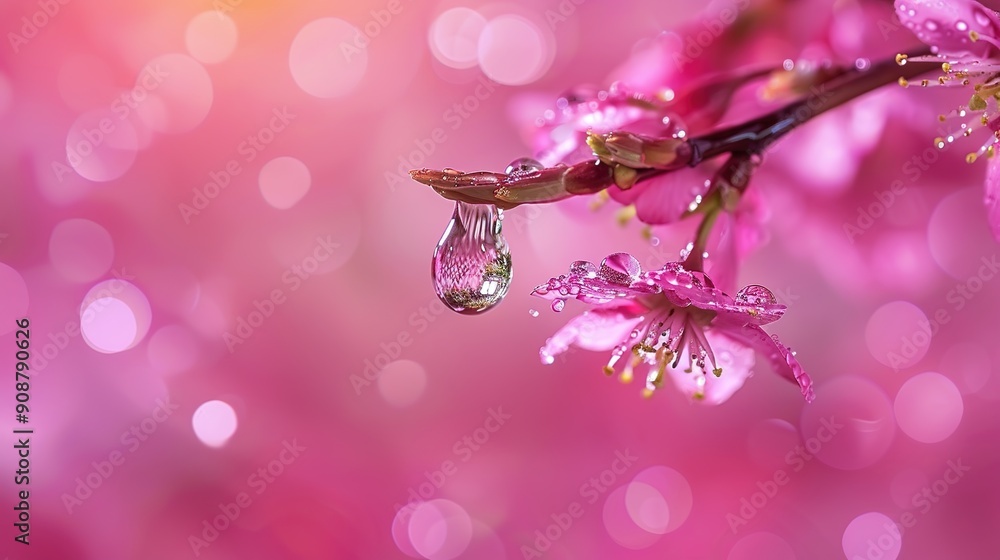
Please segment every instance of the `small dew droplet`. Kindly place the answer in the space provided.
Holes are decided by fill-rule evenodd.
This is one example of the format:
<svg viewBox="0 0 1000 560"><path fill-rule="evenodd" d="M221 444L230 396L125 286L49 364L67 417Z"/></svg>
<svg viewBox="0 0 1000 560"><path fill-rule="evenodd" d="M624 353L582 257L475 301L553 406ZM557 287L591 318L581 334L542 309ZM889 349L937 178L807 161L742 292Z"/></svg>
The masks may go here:
<svg viewBox="0 0 1000 560"><path fill-rule="evenodd" d="M464 314L475 314L490 310L506 296L512 277L512 262L509 249L499 227L500 217L497 207L490 205L475 205L457 201L453 215L434 251L432 259L432 278L436 294L453 311Z"/></svg>
<svg viewBox="0 0 1000 560"><path fill-rule="evenodd" d="M551 305L551 309L556 312L560 312L564 309L565 305L565 299L558 298L553 300Z"/></svg>
<svg viewBox="0 0 1000 560"><path fill-rule="evenodd" d="M598 267L592 262L580 260L572 263L570 267L570 272L573 274L590 278L595 277L598 271Z"/></svg>
<svg viewBox="0 0 1000 560"><path fill-rule="evenodd" d="M968 30L968 26L966 22L960 20L960 21L956 22L955 26L958 31L964 32ZM977 20L978 22L978 18L980 14L977 14Z"/></svg>
<svg viewBox="0 0 1000 560"><path fill-rule="evenodd" d="M544 166L538 161L534 159L526 157L522 157L514 160L506 168L505 173L509 175L519 175L532 173L544 169Z"/></svg>
<svg viewBox="0 0 1000 560"><path fill-rule="evenodd" d="M736 295L736 302L743 304L757 306L771 306L777 304L777 300L773 293L766 287L759 285L748 285L740 290Z"/></svg>
<svg viewBox="0 0 1000 560"><path fill-rule="evenodd" d="M539 316L539 312L538 311L530 308L528 312L531 317L537 317Z"/></svg>

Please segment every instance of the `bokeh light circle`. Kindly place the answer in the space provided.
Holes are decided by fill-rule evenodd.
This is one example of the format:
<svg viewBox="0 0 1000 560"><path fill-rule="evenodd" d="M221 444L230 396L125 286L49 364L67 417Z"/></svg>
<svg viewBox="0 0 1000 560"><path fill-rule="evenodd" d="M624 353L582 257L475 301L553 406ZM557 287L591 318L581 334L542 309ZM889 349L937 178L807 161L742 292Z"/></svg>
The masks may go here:
<svg viewBox="0 0 1000 560"><path fill-rule="evenodd" d="M627 485L625 495L626 508L630 517L636 525L646 531L656 534L665 534L669 523L670 514L669 507L663 495L655 488L643 482L633 482Z"/></svg>
<svg viewBox="0 0 1000 560"><path fill-rule="evenodd" d="M193 130L205 120L213 104L214 92L210 76L202 64L189 55L177 53L168 53L152 59L139 71L134 89L124 95L132 97L131 102L136 106L135 110L144 124L156 132L172 134L183 133Z"/></svg>
<svg viewBox="0 0 1000 560"><path fill-rule="evenodd" d="M198 407L192 416L192 426L195 434L200 441L210 447L222 447L235 433L238 425L238 421L236 413L232 406L222 400L212 400L204 403Z"/></svg>
<svg viewBox="0 0 1000 560"><path fill-rule="evenodd" d="M457 503L444 499L435 499L418 504L413 510L408 523L408 535L414 550L427 560L450 560L459 556L468 548L472 538L472 521L465 509Z"/></svg>
<svg viewBox="0 0 1000 560"><path fill-rule="evenodd" d="M880 386L860 376L844 375L822 384L815 391L823 396L803 409L800 424L802 439L795 450L793 470L807 468L810 461L817 460L832 467L845 470L856 470L871 466L884 457L894 439L895 431L895 421L891 402Z"/></svg>
<svg viewBox="0 0 1000 560"><path fill-rule="evenodd" d="M66 157L70 167L82 177L91 181L100 182L112 181L124 175L134 163L138 149L138 139L135 129L128 120L123 120L120 115L109 110L98 110L85 113L76 119L66 134ZM56 169L56 173L60 175L60 169Z"/></svg>
<svg viewBox="0 0 1000 560"><path fill-rule="evenodd" d="M357 28L346 21L336 18L321 18L306 24L293 39L289 55L289 65L294 81L305 92L318 98L331 98L343 96L354 90L364 77L368 65L367 37Z"/></svg>
<svg viewBox="0 0 1000 560"><path fill-rule="evenodd" d="M949 437L957 428L963 416L964 406L962 395L953 382L945 376L935 372L926 372L914 376L907 380L899 390L894 403L895 416L900 429L914 440L925 443L936 443Z"/></svg>
<svg viewBox="0 0 1000 560"><path fill-rule="evenodd" d="M730 551L727 560L797 560L794 552L789 544L781 537L769 532L757 532L741 538Z"/></svg>
<svg viewBox="0 0 1000 560"><path fill-rule="evenodd" d="M80 330L83 340L93 349L102 353L115 353L127 350L138 344L147 334L151 324L152 316L150 305L144 293L133 284L123 279L116 278L96 284L85 296L80 309Z"/></svg>
<svg viewBox="0 0 1000 560"><path fill-rule="evenodd" d="M477 49L479 65L484 73L495 82L506 85L524 85L537 80L547 71L553 59L553 53L541 29L524 17L509 14L499 16L487 22L480 35Z"/></svg>
<svg viewBox="0 0 1000 560"><path fill-rule="evenodd" d="M658 465L646 468L634 477L633 482L647 485L656 490L662 497L669 511L669 521L662 527L663 533L668 533L677 529L687 520L693 506L693 495L691 487L686 478L679 472L666 466Z"/></svg>
<svg viewBox="0 0 1000 560"><path fill-rule="evenodd" d="M185 35L185 45L191 56L203 63L212 64L224 61L232 54L236 47L238 38L238 32L235 22L227 15L217 10L203 12L195 16L188 24Z"/></svg>
<svg viewBox="0 0 1000 560"><path fill-rule="evenodd" d="M876 512L869 512L856 517L845 528L842 539L842 545L844 553L848 559L861 558L877 558L881 560L897 560L902 544L900 529L889 516Z"/></svg>
<svg viewBox="0 0 1000 560"><path fill-rule="evenodd" d="M941 269L954 278L964 282L974 279L990 254L983 254L983 247L993 246L994 240L986 221L985 212L981 211L983 204L983 189L979 185L954 192L943 198L935 208L928 223L928 243L931 254Z"/></svg>
<svg viewBox="0 0 1000 560"><path fill-rule="evenodd" d="M378 390L385 401L393 406L404 407L413 404L422 396L426 387L427 379L426 371L419 363L405 359L392 362L381 369L377 380Z"/></svg>
<svg viewBox="0 0 1000 560"><path fill-rule="evenodd" d="M634 550L644 549L650 547L662 538L662 534L648 531L636 524L630 511L627 499L628 485L617 488L609 493L605 501L602 513L603 522L608 535L617 543L623 547Z"/></svg>
<svg viewBox="0 0 1000 560"><path fill-rule="evenodd" d="M932 328L927 317L919 307L906 301L894 301L885 304L875 311L869 319L865 331L865 338L871 355L881 363L896 370L906 368L919 362L926 354L930 345Z"/></svg>
<svg viewBox="0 0 1000 560"><path fill-rule="evenodd" d="M75 282L89 282L101 277L110 269L114 256L114 248L111 236L105 228L95 222L84 219L69 219L61 222L54 227L49 240L49 257L53 267L63 278Z"/></svg>
<svg viewBox="0 0 1000 560"><path fill-rule="evenodd" d="M310 189L311 183L311 175L308 167L301 161L295 157L282 156L270 160L261 167L258 180L259 187L264 200L271 206L278 209L287 209L292 207L302 199Z"/></svg>
<svg viewBox="0 0 1000 560"><path fill-rule="evenodd" d="M430 27L428 34L429 45L433 54L438 61L445 65L453 68L462 69L474 67L478 61L478 44L480 36L487 23L486 19L478 12L466 7L456 7L442 12L434 21Z"/></svg>

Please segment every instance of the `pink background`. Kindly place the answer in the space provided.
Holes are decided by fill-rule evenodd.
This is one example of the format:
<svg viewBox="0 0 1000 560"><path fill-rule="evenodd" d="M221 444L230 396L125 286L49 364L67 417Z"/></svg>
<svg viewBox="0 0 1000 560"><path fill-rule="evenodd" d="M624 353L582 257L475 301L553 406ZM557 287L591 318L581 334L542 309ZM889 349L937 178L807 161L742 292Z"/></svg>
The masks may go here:
<svg viewBox="0 0 1000 560"><path fill-rule="evenodd" d="M656 228L654 247L634 223L619 228L612 203L593 213L585 200L508 212L504 230L514 258L515 280L504 304L480 318L447 313L433 294L427 262L453 207L428 189L399 177L399 169L425 166L496 170L528 152L526 131L563 90L578 83L602 83L638 44L697 15L690 2L469 2L483 22L500 20L527 36L497 34L497 44L465 43L442 30L447 53L434 53L428 30L455 2L129 2L110 0L3 3L0 18L8 42L0 50L0 364L14 368L14 318L31 320L31 546L14 543L15 438L8 430L0 451L0 553L11 558L137 559L222 558L456 558L886 559L993 558L1000 544L997 342L1000 281L975 276L999 253L981 209L983 167L962 162L978 141L941 153L923 168L906 163L932 144L938 115L958 102L927 91L895 89L870 99L854 118L813 123L778 146L754 183L771 206L770 243L751 257L739 281L769 285L790 310L774 327L818 383L813 405L764 367L730 401L718 407L699 407L668 389L650 399L600 373L607 355L573 350L550 366L540 364L536 348L583 305L552 313L529 290L575 261L630 250L646 268L675 258L691 228ZM791 25L763 36L753 56L764 64L800 56L802 38L840 17L829 1L787 6L775 1L754 4L755 14L785 13ZM871 56L890 54L917 44L904 29L890 29ZM9 372L0 387L0 418L14 430L14 379ZM885 210L852 242L842 229L875 203ZM889 2L868 5L868 25L893 21ZM355 37L351 25L372 37L359 49L342 48ZM396 514L414 494L428 501ZM889 520L905 525L901 539L884 525ZM485 74L502 83L478 90ZM896 179L905 190L885 201ZM872 112L890 117L871 126Z"/></svg>

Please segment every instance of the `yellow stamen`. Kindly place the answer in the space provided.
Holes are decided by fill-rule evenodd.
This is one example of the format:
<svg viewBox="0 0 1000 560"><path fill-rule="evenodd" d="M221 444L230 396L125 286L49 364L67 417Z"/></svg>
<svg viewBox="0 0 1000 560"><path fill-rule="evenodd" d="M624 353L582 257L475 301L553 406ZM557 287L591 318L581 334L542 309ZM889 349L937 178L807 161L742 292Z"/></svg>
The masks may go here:
<svg viewBox="0 0 1000 560"><path fill-rule="evenodd" d="M614 369L613 367L609 365L605 365L604 367L603 365L603 372L608 376L612 376L614 373Z"/></svg>
<svg viewBox="0 0 1000 560"><path fill-rule="evenodd" d="M722 373L722 368L718 368L718 367L713 370L713 374L717 377L720 377Z"/></svg>
<svg viewBox="0 0 1000 560"><path fill-rule="evenodd" d="M909 82L904 78L900 77L898 81L899 85L902 87L906 88L909 86Z"/></svg>
<svg viewBox="0 0 1000 560"><path fill-rule="evenodd" d="M969 38L974 42L978 41L980 36L978 32L974 30L973 30L969 32Z"/></svg>
<svg viewBox="0 0 1000 560"><path fill-rule="evenodd" d="M616 219L620 226L624 226L628 224L628 222L636 216L636 209L634 205L630 205L620 209L616 215Z"/></svg>
<svg viewBox="0 0 1000 560"><path fill-rule="evenodd" d="M908 57L908 55L900 53L896 55L895 60L897 64L901 66L905 65Z"/></svg>
<svg viewBox="0 0 1000 560"><path fill-rule="evenodd" d="M975 153L970 153L965 157L967 164L971 164L975 162L977 158L977 154Z"/></svg>

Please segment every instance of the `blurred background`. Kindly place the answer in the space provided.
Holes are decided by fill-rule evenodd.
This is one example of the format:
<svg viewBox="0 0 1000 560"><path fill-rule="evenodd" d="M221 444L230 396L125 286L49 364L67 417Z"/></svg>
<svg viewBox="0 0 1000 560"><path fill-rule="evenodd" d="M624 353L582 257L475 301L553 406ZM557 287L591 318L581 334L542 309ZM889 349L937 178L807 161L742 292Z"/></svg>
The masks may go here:
<svg viewBox="0 0 1000 560"><path fill-rule="evenodd" d="M765 284L790 309L773 328L818 383L812 405L762 362L744 388L718 408L693 404L669 387L651 398L600 373L607 354L573 350L546 366L537 347L585 306L572 301L558 314L528 293L575 261L630 250L647 269L674 259L689 239L692 223L646 230L614 203L585 199L509 211L504 222L516 272L504 304L479 317L447 311L432 291L428 262L454 206L404 174L417 166L500 171L514 158L530 155L535 128L565 90L583 83L605 88L622 74L672 77L669 47L691 59L686 76L806 59L859 65L918 45L886 2L749 0L708 3L576 0L481 2L201 0L157 4L104 0L41 0L0 4L6 44L0 51L0 364L15 371L15 318L31 320L29 422L17 423L14 374L0 384L5 437L0 449L3 556L11 558L137 559L224 558L383 559L647 558L748 560L993 558L1000 543L1000 483L996 481L999 381L997 250L982 209L984 167L962 161L979 142L941 151L929 149L942 124L936 118L969 97L893 87L817 119L776 146L753 181L767 208L766 243L740 271L739 284ZM30 485L16 484L18 429L30 427ZM18 490L30 490L30 546L16 542Z"/></svg>

